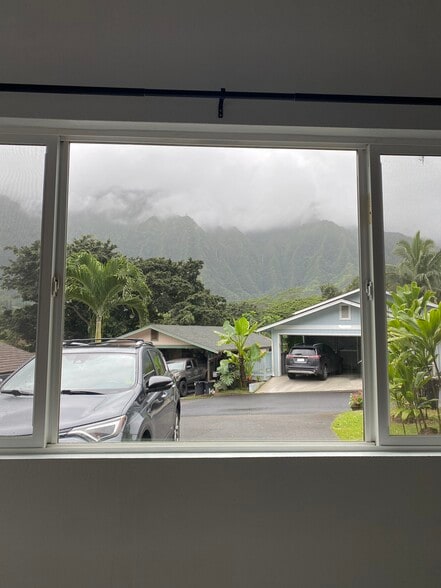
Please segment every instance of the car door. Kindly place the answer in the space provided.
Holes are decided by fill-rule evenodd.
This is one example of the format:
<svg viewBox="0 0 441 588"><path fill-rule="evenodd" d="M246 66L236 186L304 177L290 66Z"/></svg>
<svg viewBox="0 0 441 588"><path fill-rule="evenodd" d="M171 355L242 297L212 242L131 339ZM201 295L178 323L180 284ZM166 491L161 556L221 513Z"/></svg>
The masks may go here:
<svg viewBox="0 0 441 588"><path fill-rule="evenodd" d="M156 420L155 427L158 432L158 436L162 438L166 438L171 436L175 422L176 404L174 386L156 393L154 401L155 419ZM152 348L147 351L151 358L156 375L163 376L169 376L166 363L160 351L156 349Z"/></svg>
<svg viewBox="0 0 441 588"><path fill-rule="evenodd" d="M185 367L186 376L188 384L190 384L194 385L195 382L197 378L197 374L194 361L192 360L187 360L186 363L186 369Z"/></svg>

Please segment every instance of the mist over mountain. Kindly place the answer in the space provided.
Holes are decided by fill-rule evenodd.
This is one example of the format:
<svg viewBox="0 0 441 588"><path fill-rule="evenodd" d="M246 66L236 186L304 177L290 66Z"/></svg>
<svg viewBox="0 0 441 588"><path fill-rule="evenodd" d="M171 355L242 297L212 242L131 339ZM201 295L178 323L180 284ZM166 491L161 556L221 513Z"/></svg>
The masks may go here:
<svg viewBox="0 0 441 588"><path fill-rule="evenodd" d="M190 216L172 216L168 218L151 217L143 220L138 217L131 217L131 222L121 222L121 216L112 217L99 211L89 209L70 213L68 241L85 234L91 234L102 240L109 239L116 244L122 253L131 257L166 257L175 260L190 258L204 260L202 277L206 287L230 300L239 300L275 293L299 286L317 290L321 284L331 283L344 288L358 273L358 250L356 229L348 229L329 221L315 221L291 227L244 233L235 228L201 228ZM6 263L11 254L3 251L5 246L29 244L40 236L39 220L4 196L0 196L0 265ZM404 236L397 233L385 233L386 259L392 261L391 252L395 243Z"/></svg>

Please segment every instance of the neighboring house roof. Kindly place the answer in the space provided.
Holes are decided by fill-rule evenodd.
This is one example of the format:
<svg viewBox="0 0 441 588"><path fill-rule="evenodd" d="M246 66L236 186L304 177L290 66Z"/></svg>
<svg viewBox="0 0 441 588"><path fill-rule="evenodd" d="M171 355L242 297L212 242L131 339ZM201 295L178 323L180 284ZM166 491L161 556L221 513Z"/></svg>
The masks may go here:
<svg viewBox="0 0 441 588"><path fill-rule="evenodd" d="M338 296L321 302L311 306L307 307L296 312L292 315L286 318L268 325L266 325L258 329L257 332L264 332L276 327L297 321L302 318L342 304L354 307L360 309L360 289L356 289L342 294ZM428 306L432 308L437 308L436 304L428 302ZM386 297L391 300L391 295L389 291L386 291Z"/></svg>
<svg viewBox="0 0 441 588"><path fill-rule="evenodd" d="M3 375L11 373L33 357L33 353L28 352L17 348L9 344L0 341L0 375Z"/></svg>
<svg viewBox="0 0 441 588"><path fill-rule="evenodd" d="M229 345L217 346L219 338L215 331L222 332L222 326L174 325L150 324L146 326L136 330L123 336L123 338L134 337L147 329L152 329L168 336L178 339L187 344L190 344L214 353L218 353L225 350L234 350L234 345ZM250 345L257 343L260 347L267 348L271 348L271 338L255 333L248 338L247 343Z"/></svg>
<svg viewBox="0 0 441 588"><path fill-rule="evenodd" d="M355 307L356 308L360 308L360 302L350 299L354 295L359 293L360 289L356 289L338 296L321 302L298 311L287 318L262 327L258 329L258 332L267 331L272 328L278 326L288 323L303 317L332 307L338 305L343 304Z"/></svg>

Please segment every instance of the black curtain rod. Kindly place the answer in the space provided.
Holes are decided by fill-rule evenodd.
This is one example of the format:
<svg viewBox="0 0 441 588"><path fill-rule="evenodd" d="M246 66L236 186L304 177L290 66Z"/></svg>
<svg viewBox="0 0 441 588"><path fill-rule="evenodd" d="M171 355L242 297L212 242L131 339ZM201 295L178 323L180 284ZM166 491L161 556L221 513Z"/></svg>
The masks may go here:
<svg viewBox="0 0 441 588"><path fill-rule="evenodd" d="M60 85L19 84L0 83L0 92L22 93L57 94L99 96L152 97L219 99L218 112L219 119L223 117L223 103L225 99L244 100L289 101L296 102L364 104L422 106L441 106L441 97L403 96L344 94L302 93L256 92L230 91L223 88L219 90L190 90L168 89L133 88L90 86Z"/></svg>

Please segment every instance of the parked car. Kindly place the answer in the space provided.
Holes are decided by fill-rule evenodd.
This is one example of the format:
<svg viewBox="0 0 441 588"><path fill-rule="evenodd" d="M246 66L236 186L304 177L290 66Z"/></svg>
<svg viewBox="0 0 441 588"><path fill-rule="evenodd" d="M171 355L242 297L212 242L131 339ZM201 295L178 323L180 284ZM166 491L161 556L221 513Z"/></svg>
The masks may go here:
<svg viewBox="0 0 441 588"><path fill-rule="evenodd" d="M335 373L342 374L343 364L342 357L332 349L329 345L322 343L316 343L309 345L295 345L286 356L286 361L285 363L287 376L292 379L298 374L317 376L320 380L326 380L329 374Z"/></svg>
<svg viewBox="0 0 441 588"><path fill-rule="evenodd" d="M59 442L140 441L165 439L178 440L180 429L180 397L174 381L161 352L152 345L141 340L125 339L103 339L100 343L90 340L78 340L66 341L63 347L60 405ZM33 405L35 360L33 358L0 385L0 435L22 435L31 434Z"/></svg>
<svg viewBox="0 0 441 588"><path fill-rule="evenodd" d="M199 381L203 381L206 379L207 371L206 367L199 364L195 358L181 358L179 359L171 360L167 362L169 370L173 373L181 396L184 397L188 394L188 388L194 386Z"/></svg>

